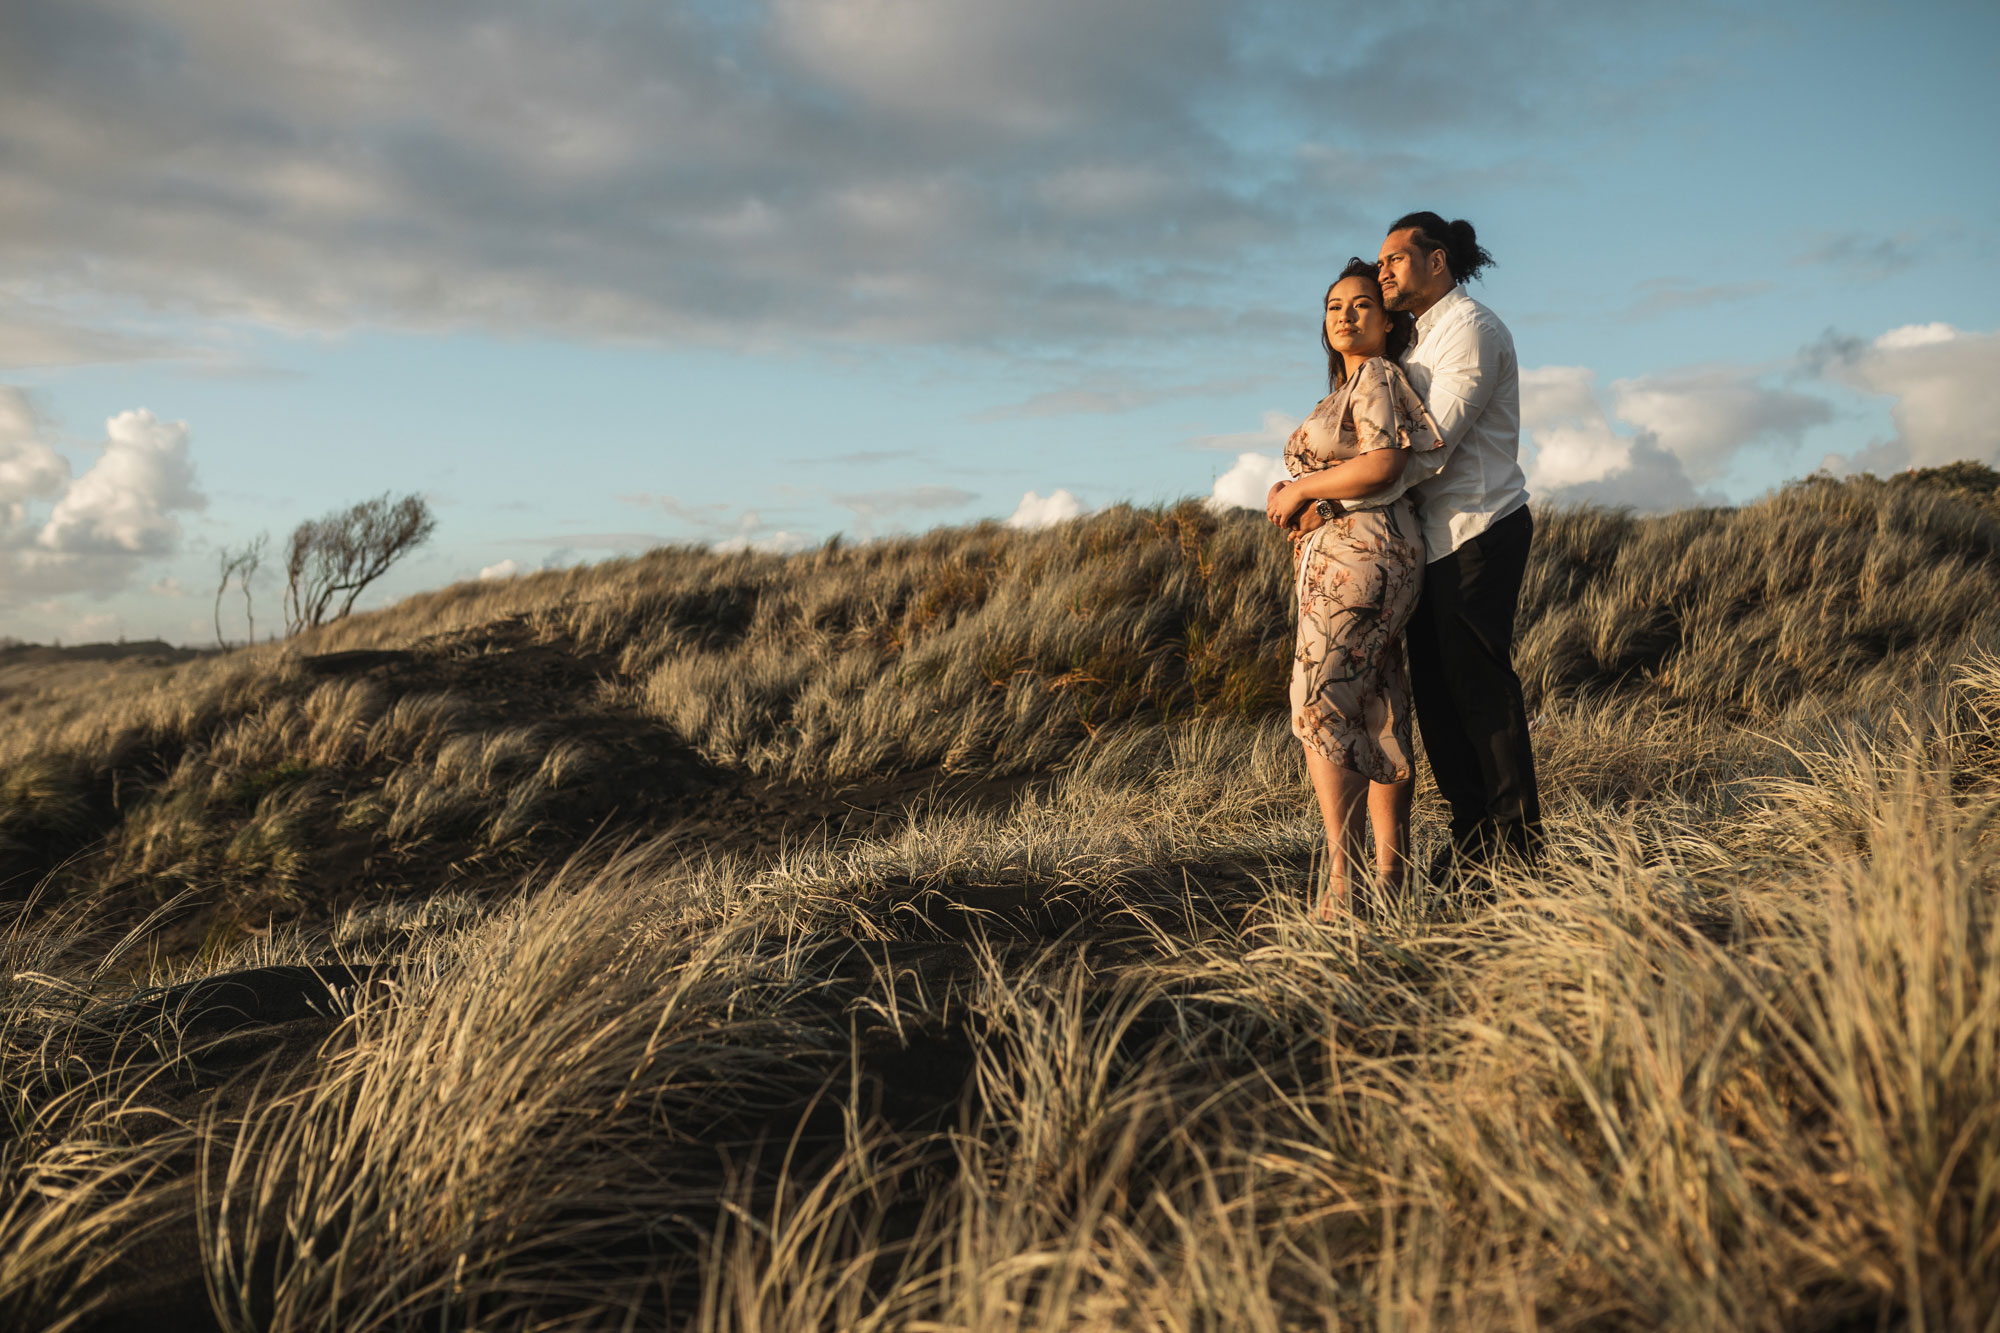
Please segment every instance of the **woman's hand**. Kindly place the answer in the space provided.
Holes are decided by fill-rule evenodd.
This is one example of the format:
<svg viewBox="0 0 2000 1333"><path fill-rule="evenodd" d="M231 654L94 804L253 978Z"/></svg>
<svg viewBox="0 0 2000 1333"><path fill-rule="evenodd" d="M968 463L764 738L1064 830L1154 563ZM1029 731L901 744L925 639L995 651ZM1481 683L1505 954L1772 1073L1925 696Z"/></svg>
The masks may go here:
<svg viewBox="0 0 2000 1333"><path fill-rule="evenodd" d="M1297 494L1297 488L1295 482L1281 481L1274 484L1267 493L1267 517L1275 524L1281 527L1292 527L1300 512L1308 506L1309 500Z"/></svg>

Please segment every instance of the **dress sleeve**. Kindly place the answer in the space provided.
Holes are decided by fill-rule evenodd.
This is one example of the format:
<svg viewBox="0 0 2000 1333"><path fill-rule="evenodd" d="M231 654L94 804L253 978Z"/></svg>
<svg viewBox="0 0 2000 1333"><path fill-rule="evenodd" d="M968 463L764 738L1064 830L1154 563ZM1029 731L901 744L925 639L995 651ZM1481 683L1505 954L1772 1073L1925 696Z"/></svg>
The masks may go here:
<svg viewBox="0 0 2000 1333"><path fill-rule="evenodd" d="M1395 446L1421 456L1440 448L1443 438L1434 420L1400 368L1380 357L1371 359L1356 372L1356 381L1351 399L1351 419L1359 454Z"/></svg>
<svg viewBox="0 0 2000 1333"><path fill-rule="evenodd" d="M1383 358L1375 357L1363 364L1356 372L1349 399L1350 421L1355 435L1357 455L1385 448L1401 447L1387 364Z"/></svg>
<svg viewBox="0 0 2000 1333"><path fill-rule="evenodd" d="M1401 448L1409 454L1400 483L1387 495L1389 499L1440 471L1447 455L1441 430L1401 369L1383 358L1374 358L1357 371L1352 402L1352 422L1359 454L1385 448Z"/></svg>

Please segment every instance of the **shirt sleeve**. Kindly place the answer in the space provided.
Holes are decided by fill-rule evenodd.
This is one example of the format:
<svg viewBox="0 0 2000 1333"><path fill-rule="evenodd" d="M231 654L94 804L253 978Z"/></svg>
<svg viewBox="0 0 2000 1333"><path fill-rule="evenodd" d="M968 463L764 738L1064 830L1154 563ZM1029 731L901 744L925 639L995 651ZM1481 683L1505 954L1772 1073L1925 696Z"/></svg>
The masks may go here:
<svg viewBox="0 0 2000 1333"><path fill-rule="evenodd" d="M1436 360L1429 363L1430 378L1424 400L1438 429L1446 455L1452 453L1488 403L1503 376L1504 363L1512 356L1512 348L1501 330L1485 319L1473 318L1440 342Z"/></svg>

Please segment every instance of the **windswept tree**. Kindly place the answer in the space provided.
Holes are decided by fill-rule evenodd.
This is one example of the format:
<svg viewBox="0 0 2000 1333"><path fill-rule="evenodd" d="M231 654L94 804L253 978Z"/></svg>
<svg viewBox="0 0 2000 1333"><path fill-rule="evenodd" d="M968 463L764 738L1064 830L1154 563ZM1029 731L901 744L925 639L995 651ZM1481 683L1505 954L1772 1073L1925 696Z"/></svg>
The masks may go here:
<svg viewBox="0 0 2000 1333"><path fill-rule="evenodd" d="M255 643L254 620L251 582L268 549L268 533L261 533L240 549L221 548L218 553L219 581L215 604L215 625L218 645L227 645L220 618L223 599L232 579L238 582L245 604L247 631L246 642Z"/></svg>
<svg viewBox="0 0 2000 1333"><path fill-rule="evenodd" d="M401 557L422 544L433 533L436 521L423 498L413 493L393 502L388 493L299 526L291 534L287 555L286 617L288 635L347 616L361 591L385 573Z"/></svg>

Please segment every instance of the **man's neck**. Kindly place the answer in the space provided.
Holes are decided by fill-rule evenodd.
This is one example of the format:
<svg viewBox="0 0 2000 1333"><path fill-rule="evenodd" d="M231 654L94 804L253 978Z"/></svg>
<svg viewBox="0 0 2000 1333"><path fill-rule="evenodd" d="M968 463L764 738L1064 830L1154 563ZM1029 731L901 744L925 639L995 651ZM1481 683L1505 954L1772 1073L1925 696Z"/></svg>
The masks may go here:
<svg viewBox="0 0 2000 1333"><path fill-rule="evenodd" d="M1454 290L1457 284L1455 283L1423 301L1422 304L1410 309L1410 313L1413 318L1421 320L1427 313Z"/></svg>

